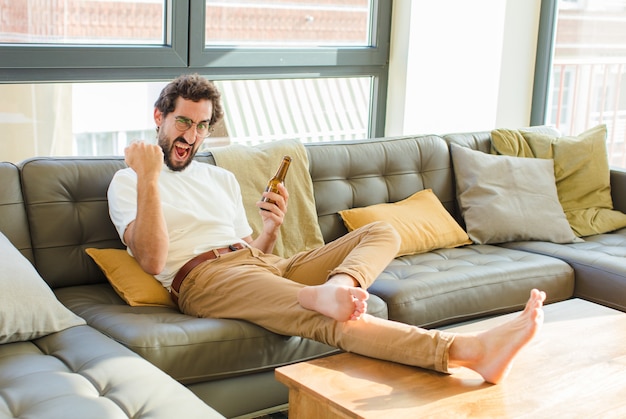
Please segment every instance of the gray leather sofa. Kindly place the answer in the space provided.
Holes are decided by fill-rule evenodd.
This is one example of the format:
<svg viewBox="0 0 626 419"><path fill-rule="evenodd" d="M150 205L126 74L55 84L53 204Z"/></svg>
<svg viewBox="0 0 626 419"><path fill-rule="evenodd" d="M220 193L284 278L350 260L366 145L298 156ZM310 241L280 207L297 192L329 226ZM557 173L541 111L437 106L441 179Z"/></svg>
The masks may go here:
<svg viewBox="0 0 626 419"><path fill-rule="evenodd" d="M173 309L161 307L129 307L115 292L97 266L84 252L86 247L115 248L123 247L108 217L106 191L113 173L125 165L121 157L106 158L36 158L25 161L17 168L7 163L0 165L3 185L12 185L0 195L0 229L34 265L62 303L87 321L87 325L133 351L184 385L225 417L234 417L284 404L288 401L287 389L274 380L274 369L279 366L335 353L336 349L300 337L280 336L243 321L192 318ZM532 287L547 291L549 303L579 296L626 311L626 262L621 254L616 254L614 242L626 238L625 230L571 245L526 242L501 245L472 245L401 257L392 262L371 289L370 312L375 315L427 327L441 326L480 317L514 311L522 308ZM488 150L489 132L437 136L413 136L333 143L306 144L319 222L325 241L330 241L347 232L338 210L400 200L420 190L430 188L453 216L462 223L455 195L455 186L449 148L450 142L481 150ZM626 175L614 171L616 209L626 210L626 198L620 198L619 189L626 192ZM216 164L209 153L196 158L211 164Z"/></svg>

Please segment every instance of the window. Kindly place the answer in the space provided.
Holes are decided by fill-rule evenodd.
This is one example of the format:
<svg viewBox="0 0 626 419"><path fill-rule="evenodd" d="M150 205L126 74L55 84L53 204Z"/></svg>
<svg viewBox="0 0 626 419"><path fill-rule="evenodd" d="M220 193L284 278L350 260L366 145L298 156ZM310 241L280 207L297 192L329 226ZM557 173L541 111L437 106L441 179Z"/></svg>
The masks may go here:
<svg viewBox="0 0 626 419"><path fill-rule="evenodd" d="M165 4L159 0L137 0L133 1L105 0L93 1L67 0L63 2L47 1L5 1L0 6L1 20L0 43L47 44L152 44L156 45L163 44L165 40L164 19Z"/></svg>
<svg viewBox="0 0 626 419"><path fill-rule="evenodd" d="M352 78L328 78L306 79L230 81L219 82L218 86L223 94L225 114L225 129L232 142L252 144L287 138L297 138L304 142L317 142L327 140L348 140L366 138L371 85L371 80L367 77L354 77Z"/></svg>
<svg viewBox="0 0 626 419"><path fill-rule="evenodd" d="M370 10L369 0L361 0L320 2L311 0L305 1L240 1L236 0L226 1L206 0L205 46L233 45L264 46L282 47L287 46L370 46L369 20Z"/></svg>
<svg viewBox="0 0 626 419"><path fill-rule="evenodd" d="M580 1L553 0L543 3L531 124L553 124L565 135L575 135L598 124L606 124L608 129L607 144L610 165L626 167L626 0L610 0Z"/></svg>
<svg viewBox="0 0 626 419"><path fill-rule="evenodd" d="M88 155L121 154L126 144L136 138L154 141L153 103L164 83L182 73L196 72L216 81L222 91L226 114L223 130L208 144L223 144L225 140L250 144L288 137L311 141L355 139L383 135L392 2L373 0L324 1L300 0L192 1L140 0L39 0L35 2L0 2L0 131L0 143L24 139L24 147L10 147L9 156L2 159L16 162L35 155Z"/></svg>

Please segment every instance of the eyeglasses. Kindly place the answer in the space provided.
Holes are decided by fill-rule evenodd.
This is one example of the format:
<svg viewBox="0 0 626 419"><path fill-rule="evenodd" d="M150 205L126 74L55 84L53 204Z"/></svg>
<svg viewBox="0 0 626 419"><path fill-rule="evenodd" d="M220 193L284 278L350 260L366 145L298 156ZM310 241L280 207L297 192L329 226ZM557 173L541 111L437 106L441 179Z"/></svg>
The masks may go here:
<svg viewBox="0 0 626 419"><path fill-rule="evenodd" d="M187 118L181 117L175 117L175 126L178 131L184 132L192 128L194 124L196 127L196 135L205 138L211 135L209 131L210 126L208 122L204 121L198 122L197 123Z"/></svg>

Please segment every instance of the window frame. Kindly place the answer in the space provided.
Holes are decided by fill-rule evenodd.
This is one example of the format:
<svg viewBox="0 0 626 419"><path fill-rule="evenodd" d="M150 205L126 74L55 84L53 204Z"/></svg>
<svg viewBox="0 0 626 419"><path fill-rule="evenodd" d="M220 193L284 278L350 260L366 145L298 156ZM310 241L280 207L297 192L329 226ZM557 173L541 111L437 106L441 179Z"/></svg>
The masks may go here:
<svg viewBox="0 0 626 419"><path fill-rule="evenodd" d="M558 8L558 0L543 0L541 4L535 67L534 81L531 107L530 126L543 125L546 123L548 115L551 110L548 105L548 100L550 93L550 81L556 32Z"/></svg>
<svg viewBox="0 0 626 419"><path fill-rule="evenodd" d="M133 44L119 45L35 44L14 44L0 43L0 83L56 82L61 81L100 81L117 80L125 74L132 78L142 71L154 68L180 68L186 66L188 61L188 28L189 2L166 0L164 15L164 45L137 45ZM110 76L107 75L109 70L114 70Z"/></svg>
<svg viewBox="0 0 626 419"><path fill-rule="evenodd" d="M190 16L190 31L192 35L190 41L190 66L195 67L305 67L311 66L318 67L346 65L370 65L375 64L384 65L388 58L389 30L379 30L379 24L391 20L391 8L386 1L373 0L370 11L372 18L371 46L337 47L301 47L291 48L269 47L247 47L217 46L206 48L204 25L206 18L205 0L191 3Z"/></svg>
<svg viewBox="0 0 626 419"><path fill-rule="evenodd" d="M372 0L371 46L361 47L248 48L244 47L217 47L205 48L204 25L206 14L205 2L197 0L165 0L165 36L164 45L86 45L0 44L0 83L102 82L107 81L162 81L172 79L183 73L197 72L216 80L258 79L271 78L311 78L369 76L373 78L371 97L369 136L384 136L384 129L388 80L392 2L384 0Z"/></svg>

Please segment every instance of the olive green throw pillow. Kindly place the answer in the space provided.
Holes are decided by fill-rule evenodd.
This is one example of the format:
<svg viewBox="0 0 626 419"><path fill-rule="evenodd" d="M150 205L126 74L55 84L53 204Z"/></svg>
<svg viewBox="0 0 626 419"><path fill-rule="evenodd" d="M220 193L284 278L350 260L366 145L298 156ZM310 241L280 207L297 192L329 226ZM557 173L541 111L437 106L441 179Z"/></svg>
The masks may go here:
<svg viewBox="0 0 626 419"><path fill-rule="evenodd" d="M492 142L492 153L497 154L524 157L532 157L554 160L554 173L559 200L573 231L581 237L613 231L626 226L626 214L613 210L610 186L610 173L606 148L606 125L599 125L576 136L557 137L540 133L518 130L499 129L491 132Z"/></svg>
<svg viewBox="0 0 626 419"><path fill-rule="evenodd" d="M451 152L457 187L457 197L469 237L478 244L493 244L506 242L532 240L547 241L558 243L571 243L582 239L576 237L569 225L558 199L554 177L552 160L523 158L493 155L451 143Z"/></svg>

